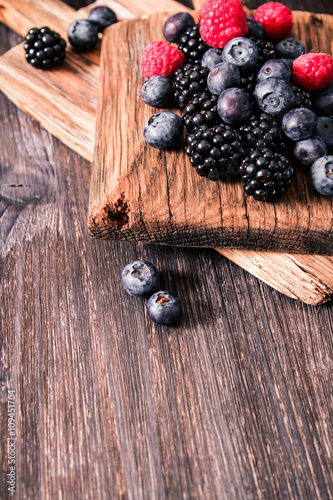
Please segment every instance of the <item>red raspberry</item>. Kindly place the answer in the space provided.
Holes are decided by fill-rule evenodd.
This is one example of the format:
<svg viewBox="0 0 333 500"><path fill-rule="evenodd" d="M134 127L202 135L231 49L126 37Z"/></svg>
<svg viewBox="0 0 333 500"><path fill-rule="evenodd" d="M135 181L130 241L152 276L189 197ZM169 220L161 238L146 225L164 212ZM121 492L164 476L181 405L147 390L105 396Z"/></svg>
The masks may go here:
<svg viewBox="0 0 333 500"><path fill-rule="evenodd" d="M256 11L254 19L262 23L264 27L267 36L272 39L279 40L286 38L291 32L293 25L293 18L291 10L286 6L278 2L269 2L260 6Z"/></svg>
<svg viewBox="0 0 333 500"><path fill-rule="evenodd" d="M145 49L142 55L141 64L142 72L146 78L156 75L170 77L178 68L182 66L185 58L183 52L168 43L161 41L152 41Z"/></svg>
<svg viewBox="0 0 333 500"><path fill-rule="evenodd" d="M293 83L298 86L307 91L311 91L323 88L333 80L333 59L328 55L324 53L307 53L300 56L293 61Z"/></svg>
<svg viewBox="0 0 333 500"><path fill-rule="evenodd" d="M246 15L242 7L240 0L205 0L200 10L200 32L201 36L206 43L212 47L219 48L223 48L230 39L246 35L247 29Z"/></svg>

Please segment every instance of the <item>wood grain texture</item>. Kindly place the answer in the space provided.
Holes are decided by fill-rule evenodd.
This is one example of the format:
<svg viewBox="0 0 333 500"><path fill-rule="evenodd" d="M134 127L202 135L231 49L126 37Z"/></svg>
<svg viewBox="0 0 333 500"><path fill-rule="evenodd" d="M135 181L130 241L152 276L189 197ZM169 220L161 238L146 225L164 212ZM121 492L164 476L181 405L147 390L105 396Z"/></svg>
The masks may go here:
<svg viewBox="0 0 333 500"><path fill-rule="evenodd" d="M17 499L171 499L276 500L303 499L331 500L333 488L333 444L332 339L333 309L331 303L317 308L293 301L273 290L214 251L207 249L187 249L93 240L86 233L86 215L91 165L59 142L37 123L0 94L1 119L0 124L0 238L1 317L0 366L1 471L0 498L13 498L5 488L8 390L16 390L17 470ZM144 303L128 297L122 289L119 276L124 265L135 258L143 258L155 263L161 271L163 285L183 298L184 318L177 328L159 327L149 321ZM0 50L4 51L18 42L18 37L0 25Z"/></svg>
<svg viewBox="0 0 333 500"><path fill-rule="evenodd" d="M320 253L333 253L332 222L333 199L316 194L308 178L308 174L298 169L290 189L276 202L263 204L252 199L244 197L241 183L232 181L214 183L197 175L181 146L173 151L159 151L148 146L143 137L143 126L155 110L143 103L140 98L140 88L144 80L140 73L141 54L150 41L162 38L162 26L169 14L154 14L145 19L129 21L115 26L108 31L103 41L101 60L101 72L97 113L96 144L91 190L88 227L92 237L107 238L188 246L210 246L242 248L246 249ZM333 54L333 16L314 16L309 13L294 12L294 34L305 42L307 49L320 50ZM119 47L119 60L113 57L116 40L127 40ZM112 74L117 75L117 79L109 78Z"/></svg>
<svg viewBox="0 0 333 500"><path fill-rule="evenodd" d="M62 70L55 72L47 72L46 77L41 80L40 72L22 63L22 47L17 47L0 58L0 68L3 64L3 72L0 76L3 82L3 90L19 107L38 120L46 128L86 159L92 161L99 71L99 49L84 55L71 51L66 63L65 74ZM238 265L260 277L267 283L290 296L314 304L329 300L332 284L333 268L330 258L321 257L320 262L324 259L326 265L316 265L314 277L303 269L314 269L313 263L316 257L312 255L304 255L297 275L293 256L280 253L277 260L274 253L259 254L232 249L231 254ZM25 34L34 19L35 24L49 24L65 34L66 24L76 17L85 17L87 13L97 2L76 12L64 4L56 1L45 2L39 7L39 2L28 0L21 0L15 3L6 1L1 4L0 15L3 21L21 34ZM123 10L123 4L111 2L107 4L116 11L119 18L126 19L131 18L130 13ZM144 0L143 4L139 1L133 9L149 9ZM279 276L277 281L274 274L270 279L271 269L275 269ZM31 82L27 89L22 87L22 81ZM219 249L220 253L225 255L231 251ZM174 9L179 10L176 3ZM295 278L290 280L291 274Z"/></svg>

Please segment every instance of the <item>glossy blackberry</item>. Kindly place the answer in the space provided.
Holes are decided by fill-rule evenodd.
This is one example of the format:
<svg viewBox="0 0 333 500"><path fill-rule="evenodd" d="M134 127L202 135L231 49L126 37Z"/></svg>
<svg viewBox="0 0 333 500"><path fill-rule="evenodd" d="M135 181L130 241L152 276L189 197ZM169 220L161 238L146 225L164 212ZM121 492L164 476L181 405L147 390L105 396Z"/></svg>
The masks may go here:
<svg viewBox="0 0 333 500"><path fill-rule="evenodd" d="M258 48L259 53L259 57L257 67L258 69L267 61L271 59L275 59L275 46L273 42L271 41L257 39L253 37L248 37L255 42Z"/></svg>
<svg viewBox="0 0 333 500"><path fill-rule="evenodd" d="M205 93L199 94L193 98L185 108L185 113L183 117L183 122L188 132L192 131L196 127L206 124L213 126L220 122L219 116L216 110L216 105L218 97L219 96L211 94L207 89Z"/></svg>
<svg viewBox="0 0 333 500"><path fill-rule="evenodd" d="M239 126L239 129L242 135L243 140L246 144L246 148L254 148L262 151L265 148L284 150L286 146L281 126L281 120L275 116L263 112L257 115L253 114L247 122Z"/></svg>
<svg viewBox="0 0 333 500"><path fill-rule="evenodd" d="M209 69L203 67L199 64L195 64L187 63L175 72L175 91L174 95L176 102L178 102L181 107L185 107L195 95L203 93L207 88L207 78L209 71Z"/></svg>
<svg viewBox="0 0 333 500"><path fill-rule="evenodd" d="M294 107L306 107L310 109L312 109L312 103L311 94L308 92L298 87L293 85L293 89L295 94L295 102Z"/></svg>
<svg viewBox="0 0 333 500"><path fill-rule="evenodd" d="M188 28L182 36L181 36L178 47L185 55L185 60L194 63L200 63L203 55L205 51L209 49L209 46L205 43L201 37L199 30L199 24L197 24L192 27Z"/></svg>
<svg viewBox="0 0 333 500"><path fill-rule="evenodd" d="M274 200L286 190L290 186L294 171L287 156L282 155L278 152L267 149L261 150L253 149L242 163L239 170L242 175L244 194L247 196L253 196L254 199L260 201L270 201Z"/></svg>
<svg viewBox="0 0 333 500"><path fill-rule="evenodd" d="M43 27L41 28L31 28L25 38L24 48L26 61L34 67L40 69L49 69L61 63L65 57L66 42L59 34L47 27Z"/></svg>
<svg viewBox="0 0 333 500"><path fill-rule="evenodd" d="M222 123L210 128L208 125L202 125L194 129L187 137L185 152L189 156L191 164L196 168L197 173L201 176L205 176L214 181L221 180L227 180L232 176L238 175L240 166L244 153L242 146L240 133L228 125Z"/></svg>
<svg viewBox="0 0 333 500"><path fill-rule="evenodd" d="M256 80L257 70L246 75L241 75L240 82L240 87L244 89L247 93L252 94L255 88L256 84Z"/></svg>

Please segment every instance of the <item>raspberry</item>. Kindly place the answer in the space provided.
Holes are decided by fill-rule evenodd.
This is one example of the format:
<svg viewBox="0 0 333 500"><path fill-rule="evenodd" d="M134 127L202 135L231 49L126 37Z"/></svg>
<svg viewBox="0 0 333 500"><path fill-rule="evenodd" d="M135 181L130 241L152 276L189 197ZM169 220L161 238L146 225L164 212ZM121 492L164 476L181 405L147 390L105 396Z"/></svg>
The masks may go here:
<svg viewBox="0 0 333 500"><path fill-rule="evenodd" d="M260 6L256 11L254 18L257 21L261 22L263 25L267 36L272 39L276 40L280 40L286 38L290 33L292 29L293 25L293 18L291 10L289 8L278 2L269 2Z"/></svg>
<svg viewBox="0 0 333 500"><path fill-rule="evenodd" d="M245 13L239 0L205 0L200 10L200 34L205 42L212 47L219 48L223 48L230 39L245 36L248 30Z"/></svg>
<svg viewBox="0 0 333 500"><path fill-rule="evenodd" d="M293 61L293 83L296 85L309 92L315 90L323 88L333 80L333 59L328 55L324 53L308 53L300 56Z"/></svg>
<svg viewBox="0 0 333 500"><path fill-rule="evenodd" d="M183 53L178 49L168 43L161 41L152 41L145 49L142 55L141 64L142 72L146 78L150 78L152 76L157 75L169 77L183 64L185 58Z"/></svg>

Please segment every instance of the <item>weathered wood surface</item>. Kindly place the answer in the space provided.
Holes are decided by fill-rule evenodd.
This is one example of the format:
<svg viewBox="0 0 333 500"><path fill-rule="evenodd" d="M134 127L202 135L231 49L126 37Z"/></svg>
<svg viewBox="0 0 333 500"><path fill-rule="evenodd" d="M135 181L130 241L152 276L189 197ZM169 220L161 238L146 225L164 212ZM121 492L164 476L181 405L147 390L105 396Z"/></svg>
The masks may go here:
<svg viewBox="0 0 333 500"><path fill-rule="evenodd" d="M298 169L290 189L275 203L263 203L244 197L241 182L222 182L214 183L197 175L182 147L171 151L159 151L147 145L143 136L143 126L154 110L140 100L140 91L144 78L140 72L141 53L150 41L163 38L162 27L168 14L156 13L144 19L133 20L116 25L106 33L102 44L100 80L96 127L96 145L92 178L88 226L90 234L94 237L190 246L211 246L296 252L333 254L332 198L320 196L309 182L308 173ZM294 16L295 23L293 34L302 39L308 49L333 53L333 17L327 15L319 16L295 11ZM116 40L127 40L119 46L119 58L113 58Z"/></svg>
<svg viewBox="0 0 333 500"><path fill-rule="evenodd" d="M212 250L186 249L90 240L86 231L86 211L91 164L68 149L1 95L0 150L1 200L0 237L1 319L0 400L2 480L0 484L0 498L14 498L5 490L8 390L16 389L17 473L17 499L105 498L145 500L158 499L330 499L333 491L332 457L333 453L332 333L333 313L332 304L315 307L296 302L276 292ZM125 264L137 257L148 259L161 268L163 285L181 296L184 304L184 320L178 328L161 328L149 322L143 303L127 297L120 286L119 274ZM5 51L20 39L1 25L0 30L0 50ZM297 2L297 8L316 9L313 0Z"/></svg>
<svg viewBox="0 0 333 500"><path fill-rule="evenodd" d="M99 69L99 49L87 54L78 54L70 50L65 67L52 72L42 73L25 64L22 57L22 47L18 47L1 57L0 61L2 88L11 99L22 109L42 123L44 127L88 160L93 159L93 150ZM333 266L329 257L321 258L317 264L315 255L301 257L301 265L295 267L294 256L280 253L277 259L273 253L264 254L234 250L220 251L225 256L228 252L238 264L289 296L314 304L321 303L329 299L333 283ZM91 9L92 5L75 11L61 2L54 0L46 3L34 0L21 0L14 3L4 0L1 5L0 14L3 21L23 35L28 31L33 18L36 25L49 24L65 36L67 26L72 19L83 16ZM128 19L135 15L156 8L147 0L130 5L133 13L125 12L123 5L118 2L107 3L115 9L120 19ZM160 4L165 8L170 7L170 2ZM178 4L173 9L178 10Z"/></svg>

